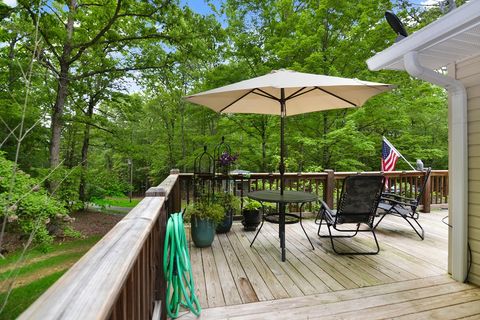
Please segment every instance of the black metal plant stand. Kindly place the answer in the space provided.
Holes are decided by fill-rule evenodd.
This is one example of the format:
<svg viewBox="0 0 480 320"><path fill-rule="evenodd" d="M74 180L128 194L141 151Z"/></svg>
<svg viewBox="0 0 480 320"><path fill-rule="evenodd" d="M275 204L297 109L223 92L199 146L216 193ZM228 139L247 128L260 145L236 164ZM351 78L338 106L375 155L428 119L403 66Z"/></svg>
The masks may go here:
<svg viewBox="0 0 480 320"><path fill-rule="evenodd" d="M230 162L222 163L221 157L226 154L226 155L231 156L231 149L229 145L225 141L225 139L222 135L221 141L214 149L214 171L216 178L218 189L228 193L230 189L229 180L229 175L231 164Z"/></svg>
<svg viewBox="0 0 480 320"><path fill-rule="evenodd" d="M214 160L212 156L207 152L207 145L204 146L204 151L200 154L194 159L194 188L193 192L194 200L195 201L200 198L205 198L210 201L214 195L214 180L215 176L214 169Z"/></svg>
<svg viewBox="0 0 480 320"><path fill-rule="evenodd" d="M232 193L229 174L232 161L236 160L232 157L230 146L225 141L225 139L222 135L221 141L214 149L214 172L215 176L214 183L214 188L218 196L224 199L223 203L225 211L225 216L223 221L217 227L217 233L224 233L229 231L232 225L233 219L233 207L230 206L230 197L232 197Z"/></svg>

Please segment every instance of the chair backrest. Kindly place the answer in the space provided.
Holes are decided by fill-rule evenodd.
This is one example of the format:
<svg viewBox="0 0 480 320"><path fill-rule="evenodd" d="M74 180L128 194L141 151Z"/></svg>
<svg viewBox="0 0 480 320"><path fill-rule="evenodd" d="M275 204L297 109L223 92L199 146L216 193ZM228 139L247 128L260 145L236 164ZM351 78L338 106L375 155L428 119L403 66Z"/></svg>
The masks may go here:
<svg viewBox="0 0 480 320"><path fill-rule="evenodd" d="M426 190L426 185L429 179L429 177L431 173L431 168L429 168L425 170L425 174L424 179L421 186L416 198L417 204L417 205L421 203L423 196L425 188Z"/></svg>
<svg viewBox="0 0 480 320"><path fill-rule="evenodd" d="M345 179L340 199L337 210L336 219L336 223L340 224L345 223L364 223L372 225L373 221L380 199L385 183L385 177L381 175L372 175L366 176L359 175L355 176L350 176Z"/></svg>

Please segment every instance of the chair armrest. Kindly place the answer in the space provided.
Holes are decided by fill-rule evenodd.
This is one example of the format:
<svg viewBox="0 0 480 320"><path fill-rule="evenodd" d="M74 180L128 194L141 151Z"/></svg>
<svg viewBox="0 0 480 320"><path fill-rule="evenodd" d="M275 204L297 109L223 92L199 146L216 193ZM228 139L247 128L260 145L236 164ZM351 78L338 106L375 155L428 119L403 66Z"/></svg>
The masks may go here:
<svg viewBox="0 0 480 320"><path fill-rule="evenodd" d="M381 198L383 200L392 200L402 202L417 202L417 199L413 198L405 197L397 194L391 193L382 193Z"/></svg>
<svg viewBox="0 0 480 320"><path fill-rule="evenodd" d="M329 219L333 221L334 219L335 214L333 213L332 209L330 209L328 205L322 200L320 200L321 204L321 206L320 210L322 210L322 208L327 215Z"/></svg>
<svg viewBox="0 0 480 320"><path fill-rule="evenodd" d="M382 196L380 200L382 202L387 202L391 205L394 206L398 205L402 206L417 207L418 205L416 199L407 198L403 197L400 197L396 199L389 198L385 198ZM402 201L402 200L406 200L406 201ZM407 201L411 201L409 202L405 202Z"/></svg>

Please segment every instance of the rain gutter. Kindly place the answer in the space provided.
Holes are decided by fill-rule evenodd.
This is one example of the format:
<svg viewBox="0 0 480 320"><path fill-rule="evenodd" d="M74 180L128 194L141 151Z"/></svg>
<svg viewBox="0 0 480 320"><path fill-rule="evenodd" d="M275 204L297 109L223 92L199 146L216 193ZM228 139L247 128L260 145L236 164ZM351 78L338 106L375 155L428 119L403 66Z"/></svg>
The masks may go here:
<svg viewBox="0 0 480 320"><path fill-rule="evenodd" d="M451 217L452 233L451 254L452 270L452 278L461 282L465 281L467 274L467 252L468 230L468 148L467 121L467 93L463 84L459 81L453 78L442 75L421 65L416 51L409 51L403 57L405 70L412 76L443 87L448 90L450 101L450 109L451 120L449 124L451 132L451 141L449 146L451 155L449 166L449 190L450 194L449 205L449 212Z"/></svg>

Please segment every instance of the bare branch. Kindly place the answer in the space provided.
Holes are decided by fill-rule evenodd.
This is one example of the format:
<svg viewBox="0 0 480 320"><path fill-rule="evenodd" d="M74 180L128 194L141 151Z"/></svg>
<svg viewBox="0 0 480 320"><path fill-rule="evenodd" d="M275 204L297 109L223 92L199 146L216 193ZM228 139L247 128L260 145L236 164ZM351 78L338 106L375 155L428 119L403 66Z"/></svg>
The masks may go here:
<svg viewBox="0 0 480 320"><path fill-rule="evenodd" d="M48 1L45 5L46 7L50 9L50 11L54 13L54 14L61 23L66 27L66 25L63 21L61 17L59 16L55 9L51 7L48 3Z"/></svg>
<svg viewBox="0 0 480 320"><path fill-rule="evenodd" d="M101 7L105 6L103 4L95 3L83 3L78 5L78 8L85 7Z"/></svg>
<svg viewBox="0 0 480 320"><path fill-rule="evenodd" d="M33 49L27 46L24 47L29 51L34 54L38 61L42 63L45 67L54 73L58 76L59 76L59 72L55 67L45 55L42 51Z"/></svg>
<svg viewBox="0 0 480 320"><path fill-rule="evenodd" d="M37 26L38 30L42 36L42 37L50 49L51 51L58 60L60 60L60 57L55 48L50 41L43 29L41 28L40 27L38 22L37 19L39 20L39 19L29 6L23 6L29 14L32 20Z"/></svg>
<svg viewBox="0 0 480 320"><path fill-rule="evenodd" d="M135 71L141 70L158 69L163 68L167 65L164 65L160 66L136 66L121 68L109 68L101 70L97 70L89 72L84 73L80 75L71 78L74 80L82 79L83 78L90 77L94 75L101 74L118 72L122 72Z"/></svg>
<svg viewBox="0 0 480 320"><path fill-rule="evenodd" d="M99 31L95 37L89 41L84 43L77 46L79 49L77 53L70 59L69 63L72 63L80 58L85 50L95 44L104 36L106 32L110 30L111 26L114 24L118 17L122 3L122 0L117 0L117 5L115 9L115 11L113 15L103 28Z"/></svg>
<svg viewBox="0 0 480 320"><path fill-rule="evenodd" d="M30 131L34 129L40 122L41 124L42 118L39 118L31 127L26 130L24 135L20 138L22 140L28 135Z"/></svg>
<svg viewBox="0 0 480 320"><path fill-rule="evenodd" d="M154 39L162 39L167 40L172 42L174 38L168 36L163 34L155 33L157 34L152 34L141 36L137 36L125 37L117 39L108 39L100 42L98 43L105 44L110 44L137 40Z"/></svg>
<svg viewBox="0 0 480 320"><path fill-rule="evenodd" d="M15 135L14 131L18 128L20 124L19 124L12 130L4 120L3 117L0 116L0 119L6 127L10 134L14 136L17 141L18 141L18 137Z"/></svg>
<svg viewBox="0 0 480 320"><path fill-rule="evenodd" d="M72 122L73 122L85 124L96 128L103 131L107 132L111 134L114 134L114 132L108 129L102 127L91 122L83 120L77 119L72 119L71 123Z"/></svg>
<svg viewBox="0 0 480 320"><path fill-rule="evenodd" d="M8 135L5 137L4 141L0 144L0 148L4 145L11 135L13 135L17 141L19 139L17 138L16 137L13 132L21 125L19 124L12 130L14 131L10 131Z"/></svg>

